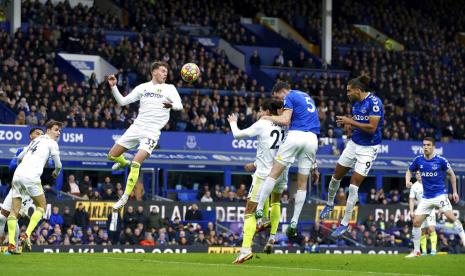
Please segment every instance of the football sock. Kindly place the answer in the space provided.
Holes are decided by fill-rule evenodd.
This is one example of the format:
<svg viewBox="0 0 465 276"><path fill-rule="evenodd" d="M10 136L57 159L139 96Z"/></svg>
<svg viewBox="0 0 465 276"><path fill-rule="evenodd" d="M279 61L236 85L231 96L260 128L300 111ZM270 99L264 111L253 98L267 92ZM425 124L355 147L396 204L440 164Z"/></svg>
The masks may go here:
<svg viewBox="0 0 465 276"><path fill-rule="evenodd" d="M9 244L11 244L16 245L15 236L16 236L15 231L16 233L17 219L17 218L11 214L10 214L7 219L8 230Z"/></svg>
<svg viewBox="0 0 465 276"><path fill-rule="evenodd" d="M267 197L267 199L265 201L263 211L264 214L263 218L268 219L270 218L270 210L269 197Z"/></svg>
<svg viewBox="0 0 465 276"><path fill-rule="evenodd" d="M420 246L421 228L419 227L413 227L412 232L414 247L414 252L420 252Z"/></svg>
<svg viewBox="0 0 465 276"><path fill-rule="evenodd" d="M422 234L420 240L421 249L422 253L426 253L427 251L427 242L426 235L424 234Z"/></svg>
<svg viewBox="0 0 465 276"><path fill-rule="evenodd" d="M454 225L458 234L464 245L465 245L465 234L462 224L459 220L456 220L454 223Z"/></svg>
<svg viewBox="0 0 465 276"><path fill-rule="evenodd" d="M271 177L268 176L265 180L261 187L260 192L259 202L257 208L257 210L263 210L265 202L269 197L274 188L276 181L276 180Z"/></svg>
<svg viewBox="0 0 465 276"><path fill-rule="evenodd" d="M437 235L436 231L434 231L429 234L430 238L431 246L431 250L433 251L437 251Z"/></svg>
<svg viewBox="0 0 465 276"><path fill-rule="evenodd" d="M7 221L7 217L6 217L2 214L0 212L0 237L4 236L5 232L5 226Z"/></svg>
<svg viewBox="0 0 465 276"><path fill-rule="evenodd" d="M256 229L256 219L254 214L246 214L245 217L243 229L243 240L242 247L245 248L251 248L251 246Z"/></svg>
<svg viewBox="0 0 465 276"><path fill-rule="evenodd" d="M348 195L345 211L345 213L341 222L342 225L347 226L349 223L354 208L358 200L358 191L359 187L353 184L350 184L349 189L349 197Z"/></svg>
<svg viewBox="0 0 465 276"><path fill-rule="evenodd" d="M271 205L270 220L271 226L270 233L271 235L275 235L277 232L277 231L279 224L281 214L281 210L280 203L278 202L276 203L272 203Z"/></svg>
<svg viewBox="0 0 465 276"><path fill-rule="evenodd" d="M107 158L112 161L118 163L122 166L126 166L129 165L130 161L126 160L123 154L119 155L121 156L114 157L108 154Z"/></svg>
<svg viewBox="0 0 465 276"><path fill-rule="evenodd" d="M138 162L132 161L131 166L126 185L124 194L128 195L129 196L133 190L136 184L139 177L140 166L141 166Z"/></svg>
<svg viewBox="0 0 465 276"><path fill-rule="evenodd" d="M335 194L336 196L337 191L339 188L341 180L338 180L333 177L332 177L328 187L328 199L327 204L331 206L335 205L334 204Z"/></svg>
<svg viewBox="0 0 465 276"><path fill-rule="evenodd" d="M38 206L32 215L26 231L27 236L30 237L33 231L43 217L44 209Z"/></svg>
<svg viewBox="0 0 465 276"><path fill-rule="evenodd" d="M305 202L306 194L306 190L297 190L296 194L295 195L294 209L293 216L291 220L291 222L298 222L303 206Z"/></svg>

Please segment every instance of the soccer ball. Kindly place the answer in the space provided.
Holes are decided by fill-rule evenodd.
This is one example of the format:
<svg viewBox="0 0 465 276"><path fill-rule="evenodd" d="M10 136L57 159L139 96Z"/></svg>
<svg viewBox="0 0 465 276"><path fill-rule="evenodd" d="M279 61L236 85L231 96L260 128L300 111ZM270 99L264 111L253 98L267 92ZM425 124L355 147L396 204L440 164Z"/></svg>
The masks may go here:
<svg viewBox="0 0 465 276"><path fill-rule="evenodd" d="M194 63L188 63L184 65L183 65L180 74L181 72L181 77L184 81L189 82L193 82L197 80L199 78L200 74L200 70L198 66Z"/></svg>

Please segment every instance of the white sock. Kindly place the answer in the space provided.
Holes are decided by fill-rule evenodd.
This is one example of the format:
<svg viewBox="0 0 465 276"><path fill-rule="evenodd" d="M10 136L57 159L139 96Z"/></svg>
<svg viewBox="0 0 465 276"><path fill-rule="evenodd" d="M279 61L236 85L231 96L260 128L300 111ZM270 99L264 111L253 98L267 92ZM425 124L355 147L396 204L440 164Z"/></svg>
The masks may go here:
<svg viewBox="0 0 465 276"><path fill-rule="evenodd" d="M332 177L328 187L328 199L327 204L331 206L333 206L335 197L340 185L341 180L338 180L333 177Z"/></svg>
<svg viewBox="0 0 465 276"><path fill-rule="evenodd" d="M341 222L342 225L347 226L349 222L354 208L358 200L358 191L359 187L353 184L350 184L349 189L349 195L347 199L346 207L344 216Z"/></svg>
<svg viewBox="0 0 465 276"><path fill-rule="evenodd" d="M264 205L266 200L270 195L274 188L276 181L276 180L269 176L268 176L263 183L261 188L260 191L259 204L258 202L257 210L263 210Z"/></svg>
<svg viewBox="0 0 465 276"><path fill-rule="evenodd" d="M7 219L4 215L0 213L0 236L4 236L5 232L5 227Z"/></svg>
<svg viewBox="0 0 465 276"><path fill-rule="evenodd" d="M296 194L295 195L294 212L291 222L298 222L303 206L305 202L306 194L306 190L297 190Z"/></svg>
<svg viewBox="0 0 465 276"><path fill-rule="evenodd" d="M464 245L465 247L465 233L462 225L460 221L457 219L454 223L455 228L458 233L458 234Z"/></svg>
<svg viewBox="0 0 465 276"><path fill-rule="evenodd" d="M421 228L419 227L413 227L412 232L414 247L414 252L420 252L420 244L421 232Z"/></svg>

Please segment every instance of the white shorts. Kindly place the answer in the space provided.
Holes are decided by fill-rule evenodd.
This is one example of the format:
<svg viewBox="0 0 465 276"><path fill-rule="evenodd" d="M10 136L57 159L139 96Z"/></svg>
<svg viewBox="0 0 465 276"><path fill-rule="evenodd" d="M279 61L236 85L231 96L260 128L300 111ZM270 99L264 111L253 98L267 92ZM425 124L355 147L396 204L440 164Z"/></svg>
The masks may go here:
<svg viewBox="0 0 465 276"><path fill-rule="evenodd" d="M249 190L247 198L252 202L254 202L258 203L259 201L260 195L265 179L258 176L254 174L252 177L253 178L251 186ZM285 189L286 189L288 181L288 175L289 171L287 167L276 181L273 191L273 193L282 194Z"/></svg>
<svg viewBox="0 0 465 276"><path fill-rule="evenodd" d="M288 167L294 163L297 158L297 164L300 174L310 174L310 170L315 162L316 154L318 147L318 142L317 135L312 132L294 131L290 130L288 133L283 144L279 147L277 155L275 159L276 161L285 166Z"/></svg>
<svg viewBox="0 0 465 276"><path fill-rule="evenodd" d="M29 179L18 175L14 175L12 182L12 186L10 191L12 199L13 198L25 198L26 196L35 197L45 193L44 192L40 181L40 179L34 180Z"/></svg>
<svg viewBox="0 0 465 276"><path fill-rule="evenodd" d="M416 210L415 211L415 215L429 215L434 211L432 210L437 209L441 212L450 211L452 210L452 206L447 195L443 194L433 198L428 199L424 198L422 199L418 205Z"/></svg>
<svg viewBox="0 0 465 276"><path fill-rule="evenodd" d="M30 208L34 208L35 210L35 206L31 197L27 195L23 195L22 198L22 202L21 207L19 211L19 214L24 217L25 216L29 216L29 210ZM11 188L8 194L3 202L1 206L1 209L6 211L11 212L12 208L12 190Z"/></svg>
<svg viewBox="0 0 465 276"><path fill-rule="evenodd" d="M350 140L347 144L342 154L338 159L338 163L342 166L354 169L354 171L363 176L367 176L373 164L373 162L376 158L378 150L380 147L380 145L366 146L359 145Z"/></svg>
<svg viewBox="0 0 465 276"><path fill-rule="evenodd" d="M132 124L120 138L115 142L127 149L133 149L139 144L138 150L143 150L150 154L151 154L153 150L156 146L158 142L160 135L160 130L153 130L145 129L142 127Z"/></svg>
<svg viewBox="0 0 465 276"><path fill-rule="evenodd" d="M434 208L433 210L426 218L423 222L421 226L421 229L428 228L431 226L436 226L436 212Z"/></svg>

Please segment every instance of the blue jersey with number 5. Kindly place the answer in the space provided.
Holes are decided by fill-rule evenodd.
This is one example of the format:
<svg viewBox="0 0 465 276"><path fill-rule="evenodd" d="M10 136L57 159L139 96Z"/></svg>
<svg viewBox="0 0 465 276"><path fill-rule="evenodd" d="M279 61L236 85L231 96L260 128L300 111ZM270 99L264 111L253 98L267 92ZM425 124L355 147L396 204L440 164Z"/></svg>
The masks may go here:
<svg viewBox="0 0 465 276"><path fill-rule="evenodd" d="M297 130L307 132L312 132L316 134L320 134L320 123L316 106L312 98L306 93L301 91L295 90L291 90L286 96L284 100L284 109L289 109L293 110L289 130Z"/></svg>

